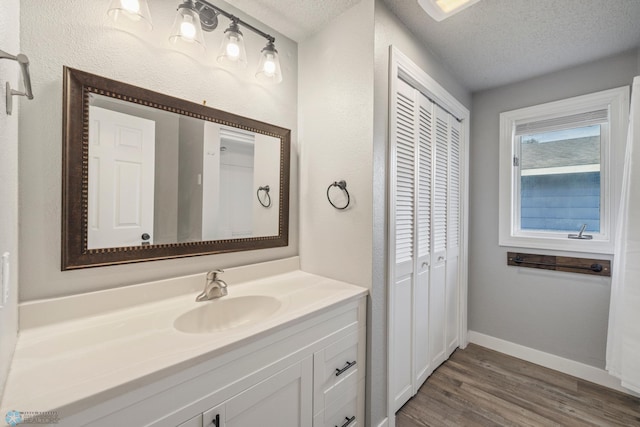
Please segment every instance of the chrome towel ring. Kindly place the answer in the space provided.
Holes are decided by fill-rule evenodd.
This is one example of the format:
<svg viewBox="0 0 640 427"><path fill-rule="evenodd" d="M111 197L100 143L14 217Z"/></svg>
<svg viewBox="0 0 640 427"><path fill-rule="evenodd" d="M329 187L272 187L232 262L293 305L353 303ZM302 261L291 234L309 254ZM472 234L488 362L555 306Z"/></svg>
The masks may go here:
<svg viewBox="0 0 640 427"><path fill-rule="evenodd" d="M347 184L345 180L340 180L342 181L334 182L328 186L327 191L328 192L326 192L329 203L335 208L339 210L343 210L347 208L349 206L350 202L350 197L349 193L347 189ZM346 194L347 198L346 204L343 206L336 206L331 199L329 192L332 187L337 187L339 188Z"/></svg>
<svg viewBox="0 0 640 427"><path fill-rule="evenodd" d="M256 193L258 199L260 203L263 207L268 208L271 206L272 202L270 194L270 189L269 185L265 185L267 186L263 186L259 187ZM264 190L265 196L264 198L260 198L260 192ZM267 202L265 203L262 199L266 198Z"/></svg>

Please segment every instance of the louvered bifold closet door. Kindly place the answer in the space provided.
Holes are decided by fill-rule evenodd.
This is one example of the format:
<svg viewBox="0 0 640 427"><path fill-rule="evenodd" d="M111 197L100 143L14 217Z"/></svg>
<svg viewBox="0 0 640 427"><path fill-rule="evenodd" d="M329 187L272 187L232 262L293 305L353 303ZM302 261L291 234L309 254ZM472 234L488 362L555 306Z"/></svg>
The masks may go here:
<svg viewBox="0 0 640 427"><path fill-rule="evenodd" d="M463 172L462 167L462 151L461 147L462 135L462 124L451 116L449 121L450 127L449 156L448 163L449 167L448 190L446 268L446 337L447 357L458 347L459 327L459 262L461 234L461 201Z"/></svg>
<svg viewBox="0 0 640 427"><path fill-rule="evenodd" d="M458 324L458 264L460 241L460 195L462 178L461 161L461 125L455 118L402 79L398 79L391 112L390 165L392 181L390 187L390 264L391 268L390 301L392 309L390 314L392 371L390 382L394 396L395 410L399 409L418 389L432 372L445 360L457 346Z"/></svg>
<svg viewBox="0 0 640 427"><path fill-rule="evenodd" d="M418 93L419 106L418 110L417 171L417 215L416 274L415 278L413 307L414 311L414 395L432 372L429 351L429 288L430 278L432 218L433 154L433 116L434 104L422 94Z"/></svg>
<svg viewBox="0 0 640 427"><path fill-rule="evenodd" d="M391 196L394 206L390 213L396 230L391 237L394 256L392 261L394 269L391 300L394 308L392 323L393 345L393 387L396 411L413 395L413 371L412 367L413 343L413 285L415 260L414 255L414 244L416 207L414 202L416 188L416 162L417 118L418 104L415 90L399 78L397 82L391 117L391 139L392 175L394 179L391 190Z"/></svg>
<svg viewBox="0 0 640 427"><path fill-rule="evenodd" d="M431 363L435 368L447 359L448 355L446 351L446 283L447 229L448 188L449 172L448 164L449 156L449 144L451 131L450 122L451 116L443 109L436 105L434 113L434 148L433 167L432 226L432 248L431 277L429 291L429 343Z"/></svg>

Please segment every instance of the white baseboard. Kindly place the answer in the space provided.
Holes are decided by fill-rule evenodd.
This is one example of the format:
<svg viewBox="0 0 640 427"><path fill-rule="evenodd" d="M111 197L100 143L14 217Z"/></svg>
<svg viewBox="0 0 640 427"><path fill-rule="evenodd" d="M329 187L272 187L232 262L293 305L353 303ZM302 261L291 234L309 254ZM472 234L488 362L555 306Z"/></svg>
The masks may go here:
<svg viewBox="0 0 640 427"><path fill-rule="evenodd" d="M533 363L548 368L558 371L628 394L636 395L629 390L622 387L619 379L612 376L605 370L551 354L480 333L473 331L469 331L468 336L469 342Z"/></svg>
<svg viewBox="0 0 640 427"><path fill-rule="evenodd" d="M389 420L390 419L386 418L377 426L380 427L388 427L389 421Z"/></svg>

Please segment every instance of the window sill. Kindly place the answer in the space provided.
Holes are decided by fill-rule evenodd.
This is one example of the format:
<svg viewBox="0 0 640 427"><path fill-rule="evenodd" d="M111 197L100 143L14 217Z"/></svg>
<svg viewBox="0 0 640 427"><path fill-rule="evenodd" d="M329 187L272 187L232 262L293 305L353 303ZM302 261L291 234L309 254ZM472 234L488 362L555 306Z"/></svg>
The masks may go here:
<svg viewBox="0 0 640 427"><path fill-rule="evenodd" d="M593 254L612 255L614 251L614 246L612 241L608 240L583 240L564 238L553 238L549 237L543 238L516 236L500 236L499 241L499 246L519 248L524 248L586 253Z"/></svg>

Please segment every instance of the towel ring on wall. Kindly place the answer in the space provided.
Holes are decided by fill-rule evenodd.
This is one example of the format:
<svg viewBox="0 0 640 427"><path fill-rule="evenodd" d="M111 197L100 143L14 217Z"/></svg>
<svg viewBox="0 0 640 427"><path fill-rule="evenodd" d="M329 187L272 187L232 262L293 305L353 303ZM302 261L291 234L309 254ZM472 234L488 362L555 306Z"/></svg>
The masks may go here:
<svg viewBox="0 0 640 427"><path fill-rule="evenodd" d="M263 186L259 187L256 193L258 199L260 203L263 207L268 208L270 207L272 203L270 193L270 189L269 185L265 185L267 186ZM266 198L269 201L265 204L260 196L260 195L261 190L265 192Z"/></svg>
<svg viewBox="0 0 640 427"><path fill-rule="evenodd" d="M347 189L347 184L345 180L341 180L341 181L330 184L326 192L329 203L335 208L339 210L343 210L347 208L349 206L350 202L350 197L349 193ZM347 201L345 205L341 207L335 205L332 201L329 194L330 190L333 187L337 187L339 188L345 193L347 197Z"/></svg>

